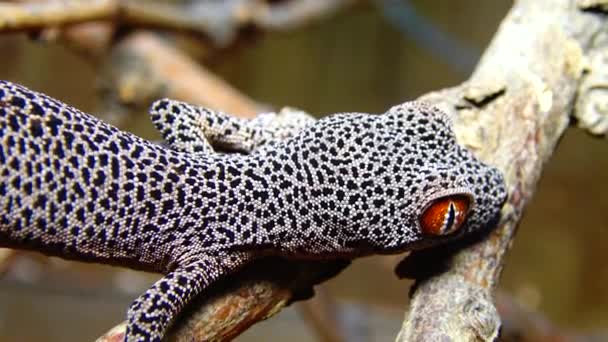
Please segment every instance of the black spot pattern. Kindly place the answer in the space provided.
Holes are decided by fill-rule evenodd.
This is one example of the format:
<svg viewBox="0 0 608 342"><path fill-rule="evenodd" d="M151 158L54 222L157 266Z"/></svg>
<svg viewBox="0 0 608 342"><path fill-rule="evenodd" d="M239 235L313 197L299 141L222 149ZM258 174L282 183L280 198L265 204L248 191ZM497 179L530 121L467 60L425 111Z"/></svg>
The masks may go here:
<svg viewBox="0 0 608 342"><path fill-rule="evenodd" d="M431 238L422 234L418 221L421 212L436 198L454 193L471 195L475 203L461 232L470 233L480 229L499 212L506 195L502 177L496 169L484 165L456 143L448 119L438 109L414 102L394 107L382 115L338 114L315 122L305 115L265 114L251 121L239 120L223 114L169 100L155 102L151 116L170 146L160 146L119 130L61 102L9 82L0 82L0 247L27 248L62 257L121 265L167 274L133 303L128 312L127 341L160 341L167 328L184 306L210 283L258 255L277 254L297 258L355 257L378 252L397 252L446 241L454 236ZM211 153L211 145L242 152L229 154Z"/></svg>

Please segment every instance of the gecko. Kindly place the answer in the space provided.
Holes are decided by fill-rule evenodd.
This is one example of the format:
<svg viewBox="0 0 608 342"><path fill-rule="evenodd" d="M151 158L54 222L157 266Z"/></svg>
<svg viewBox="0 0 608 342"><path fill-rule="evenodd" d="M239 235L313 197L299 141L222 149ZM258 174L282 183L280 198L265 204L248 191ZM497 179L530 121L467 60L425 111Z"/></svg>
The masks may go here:
<svg viewBox="0 0 608 342"><path fill-rule="evenodd" d="M480 231L498 216L508 194L501 171L482 162L455 140L450 117L439 109L422 102L408 102L392 107L383 114L341 113L315 120L304 114L266 114L250 120L239 119L223 113L169 99L158 100L151 106L150 117L167 143L163 146L120 130L88 114L45 95L7 81L0 81L0 247L34 250L62 258L109 264L165 274L128 307L125 341L159 341L184 307L214 282L256 258L269 255L319 260L396 253L438 245Z"/></svg>

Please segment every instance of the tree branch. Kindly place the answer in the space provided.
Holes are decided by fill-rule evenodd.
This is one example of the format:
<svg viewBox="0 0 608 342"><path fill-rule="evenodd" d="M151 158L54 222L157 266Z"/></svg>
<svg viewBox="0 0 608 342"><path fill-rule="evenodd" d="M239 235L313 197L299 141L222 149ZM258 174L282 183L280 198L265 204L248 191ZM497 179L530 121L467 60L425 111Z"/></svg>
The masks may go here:
<svg viewBox="0 0 608 342"><path fill-rule="evenodd" d="M241 28L248 26L275 30L290 29L307 23L314 19L327 16L344 7L351 5L356 0L293 0L274 2L262 0L242 0L206 1L181 4L172 4L156 1L118 0L67 0L58 2L7 4L0 4L0 32L33 31L51 27L60 27L94 21L112 21L133 27L144 28L154 28L195 34L209 38L218 46L225 46L232 42Z"/></svg>
<svg viewBox="0 0 608 342"><path fill-rule="evenodd" d="M0 31L5 32L30 31L44 28L62 26L84 22L103 19L107 19L118 13L118 2L114 0L95 0L87 1L70 0L58 2L30 3L18 4L6 3L0 4Z"/></svg>
<svg viewBox="0 0 608 342"><path fill-rule="evenodd" d="M267 108L257 103L252 99L243 94L180 51L154 34L143 32L137 32L128 36L112 49L110 56L107 60L100 78L102 107L101 112L105 120L115 124L119 123L124 116L136 109L147 110L153 100L164 97L176 99L236 114L243 118L250 118Z"/></svg>
<svg viewBox="0 0 608 342"><path fill-rule="evenodd" d="M197 302L191 304L178 321L172 326L168 341L219 341L230 340L245 331L252 325L277 313L284 307L294 301L310 298L314 294L312 286L333 277L350 263L346 260L334 260L325 262L289 261L279 258L267 258L258 260L238 272L215 283ZM109 331L97 340L97 342L123 341L126 326L124 322Z"/></svg>
<svg viewBox="0 0 608 342"><path fill-rule="evenodd" d="M9 269L12 264L12 262L17 254L17 251L12 249L4 248L0 248L0 276L4 275L8 269Z"/></svg>
<svg viewBox="0 0 608 342"><path fill-rule="evenodd" d="M497 290L496 299L496 305L503 322L501 332L500 342L591 342L604 341L608 340L608 334L599 332L594 334L571 331L555 325L540 313L531 310L523 306L510 296L503 292Z"/></svg>
<svg viewBox="0 0 608 342"><path fill-rule="evenodd" d="M589 56L599 48L597 37L607 31L606 17L582 12L574 0L521 0L516 2L489 46L471 78L460 86L428 94L420 98L440 106L455 117L455 131L459 141L471 149L481 159L501 169L505 175L510 195L498 227L483 241L455 253L446 272L419 280L397 341L441 340L446 341L492 341L499 333L500 319L493 304L493 292L497 284L504 262L504 257L510 245L523 211L533 194L544 164L548 160L570 121L570 117Z"/></svg>
<svg viewBox="0 0 608 342"><path fill-rule="evenodd" d="M608 136L608 32L604 31L598 32L593 41L594 47L588 54L587 63L577 99L574 113L577 120L577 125L592 134L599 135ZM578 4L581 10L591 13L599 13L608 14L608 1L598 0L579 0Z"/></svg>

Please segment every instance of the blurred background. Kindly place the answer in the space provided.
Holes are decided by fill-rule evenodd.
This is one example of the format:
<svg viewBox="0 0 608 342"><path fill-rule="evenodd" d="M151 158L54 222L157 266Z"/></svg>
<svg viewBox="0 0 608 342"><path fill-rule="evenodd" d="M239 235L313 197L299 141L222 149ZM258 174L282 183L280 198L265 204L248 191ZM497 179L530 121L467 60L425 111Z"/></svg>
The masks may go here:
<svg viewBox="0 0 608 342"><path fill-rule="evenodd" d="M511 1L420 1L380 1L374 5L350 6L319 21L281 32L256 32L237 44L212 54L202 53L194 40L175 35L164 36L243 93L261 103L276 107L294 106L319 116L344 111L382 112L391 106L433 90L455 85L465 80L508 10ZM561 330L588 333L608 333L608 179L608 146L604 140L591 137L572 127L566 134L545 170L536 195L521 224L503 274L501 290L527 310L539 312ZM70 262L31 253L15 255L0 277L0 341L92 341L124 318L128 304L159 276L104 266ZM109 108L99 100L101 66L66 46L23 34L0 35L0 78L20 83L60 99L87 112L103 115ZM341 307L341 321L359 341L392 341L399 330L411 283L396 279L392 271L400 257L373 257L358 260L340 275L326 283L328 291ZM290 308L249 330L237 341L315 341L315 335L297 312ZM160 139L142 108L119 120L120 127L148 139Z"/></svg>

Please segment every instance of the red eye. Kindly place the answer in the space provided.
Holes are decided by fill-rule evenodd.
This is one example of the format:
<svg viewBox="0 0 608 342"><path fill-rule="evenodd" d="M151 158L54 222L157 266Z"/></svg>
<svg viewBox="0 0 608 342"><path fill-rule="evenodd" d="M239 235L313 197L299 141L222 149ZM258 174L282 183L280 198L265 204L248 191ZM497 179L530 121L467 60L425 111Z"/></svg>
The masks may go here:
<svg viewBox="0 0 608 342"><path fill-rule="evenodd" d="M423 212L420 218L420 225L423 233L427 235L441 236L446 235L458 230L464 222L467 216L470 206L470 197L463 195L452 195L437 199Z"/></svg>

